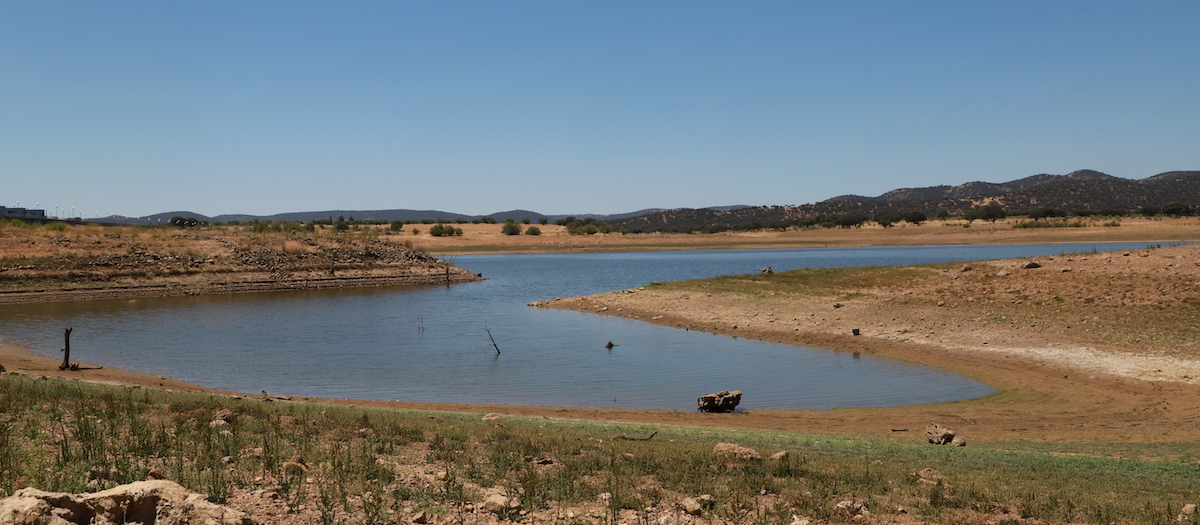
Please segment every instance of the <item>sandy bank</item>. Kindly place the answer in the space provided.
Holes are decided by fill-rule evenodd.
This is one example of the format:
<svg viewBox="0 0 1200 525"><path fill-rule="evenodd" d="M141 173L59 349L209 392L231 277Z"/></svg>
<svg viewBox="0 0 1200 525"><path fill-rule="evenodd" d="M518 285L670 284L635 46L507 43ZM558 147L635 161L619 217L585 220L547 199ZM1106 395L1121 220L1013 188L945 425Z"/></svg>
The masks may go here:
<svg viewBox="0 0 1200 525"><path fill-rule="evenodd" d="M799 284L804 274L736 277L678 283L538 303L542 306L638 319L663 325L792 344L868 354L934 366L981 380L1001 391L983 399L935 405L878 409L847 409L821 413L781 412L776 415L788 424L851 433L891 433L893 428L915 430L928 421L943 422L983 439L1046 439L1187 440L1200 437L1200 362L1195 337L1195 304L1200 298L1200 246L1039 259L1039 268L1024 269L1028 259L876 271L855 285L848 278L844 288L815 290ZM821 278L841 279L837 269Z"/></svg>

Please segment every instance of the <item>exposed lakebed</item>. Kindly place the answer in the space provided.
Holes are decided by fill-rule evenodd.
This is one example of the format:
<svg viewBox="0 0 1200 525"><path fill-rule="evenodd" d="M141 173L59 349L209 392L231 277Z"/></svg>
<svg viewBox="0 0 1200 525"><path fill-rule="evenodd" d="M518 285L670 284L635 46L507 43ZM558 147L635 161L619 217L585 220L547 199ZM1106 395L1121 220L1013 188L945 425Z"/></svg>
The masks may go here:
<svg viewBox="0 0 1200 525"><path fill-rule="evenodd" d="M967 399L991 393L987 385L933 368L838 352L762 342L665 327L622 318L526 307L532 301L604 292L659 282L753 272L768 265L779 271L797 268L913 264L1140 248L1146 243L989 246L937 246L718 251L457 256L453 263L489 278L485 281L447 286L240 294L0 306L1 342L28 346L41 355L57 357L64 327L72 327L73 360L161 375L214 388L299 396L475 403L674 409L693 409L697 395L727 389L745 391L742 408L766 409L889 406ZM496 354L485 326L503 353ZM610 340L619 345L609 351L603 346Z"/></svg>

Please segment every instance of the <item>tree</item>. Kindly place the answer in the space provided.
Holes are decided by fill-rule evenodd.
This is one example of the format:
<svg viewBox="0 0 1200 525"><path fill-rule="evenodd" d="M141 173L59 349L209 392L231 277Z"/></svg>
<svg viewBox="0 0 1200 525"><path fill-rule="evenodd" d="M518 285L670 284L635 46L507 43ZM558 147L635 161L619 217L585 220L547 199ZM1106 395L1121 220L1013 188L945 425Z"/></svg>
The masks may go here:
<svg viewBox="0 0 1200 525"><path fill-rule="evenodd" d="M536 226L531 226L525 230L525 234L533 236L539 235L543 232Z"/></svg>
<svg viewBox="0 0 1200 525"><path fill-rule="evenodd" d="M996 203L992 203L982 207L977 207L969 211L964 217L970 222L977 220L985 220L993 223L998 220L1006 217L1007 213L1002 206Z"/></svg>
<svg viewBox="0 0 1200 525"><path fill-rule="evenodd" d="M538 224L543 225L547 225L549 221L547 217L542 217L538 220Z"/></svg>
<svg viewBox="0 0 1200 525"><path fill-rule="evenodd" d="M514 221L510 219L501 227L501 233L507 235L520 235L522 231L522 226Z"/></svg>

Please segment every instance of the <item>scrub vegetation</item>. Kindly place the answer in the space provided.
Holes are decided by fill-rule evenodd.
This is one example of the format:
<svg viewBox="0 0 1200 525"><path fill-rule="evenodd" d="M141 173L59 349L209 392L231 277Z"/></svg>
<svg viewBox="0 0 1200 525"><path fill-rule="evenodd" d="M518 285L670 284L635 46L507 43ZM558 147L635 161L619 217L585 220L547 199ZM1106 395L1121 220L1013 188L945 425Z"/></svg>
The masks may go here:
<svg viewBox="0 0 1200 525"><path fill-rule="evenodd" d="M93 491L154 476L173 480L216 501L248 512L258 523L403 523L420 513L447 522L507 521L533 523L649 523L667 516L679 523L791 523L797 516L818 522L1025 523L1165 523L1178 518L1184 504L1197 500L1197 459L1189 443L1139 444L1135 455L1120 446L1107 449L1050 443L974 443L969 447L922 446L881 437L848 437L773 431L746 431L621 424L343 407L175 392L6 375L0 381L0 496L27 485L54 491ZM741 461L718 457L712 448L718 442L734 442L761 453L763 460ZM476 505L493 492L519 499L520 506L489 512ZM688 497L698 504L690 515L683 504Z"/></svg>

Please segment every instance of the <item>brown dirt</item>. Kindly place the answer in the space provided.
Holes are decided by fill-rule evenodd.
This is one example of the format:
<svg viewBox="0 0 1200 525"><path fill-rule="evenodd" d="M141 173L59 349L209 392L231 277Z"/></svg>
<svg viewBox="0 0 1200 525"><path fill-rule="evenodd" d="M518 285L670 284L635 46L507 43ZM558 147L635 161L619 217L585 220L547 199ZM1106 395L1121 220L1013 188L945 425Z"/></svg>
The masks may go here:
<svg viewBox="0 0 1200 525"><path fill-rule="evenodd" d="M254 233L241 228L219 228L192 230L124 227L69 227L61 231L44 228L27 229L0 226L0 303L15 303L246 292L424 284L478 280L480 276L448 265L407 245L372 232L337 234L330 232Z"/></svg>
<svg viewBox="0 0 1200 525"><path fill-rule="evenodd" d="M964 229L965 221L931 221L918 226L902 224L886 229L875 225L846 229L809 229L784 231L727 232L714 234L621 234L569 235L563 226L538 225L544 234L537 236L500 234L500 224L467 224L455 225L463 230L463 236L435 237L428 235L428 225L406 225L404 233L390 238L408 240L437 254L578 252L718 249L793 248L850 246L987 244L1125 242L1164 242L1196 239L1200 231L1200 218L1122 218L1119 227L1103 226L1111 219L1095 219L1083 221L1088 227L1067 228L1012 229L1012 225L1022 219L1001 220L994 223L977 221ZM420 235L411 235L412 226L422 231Z"/></svg>
<svg viewBox="0 0 1200 525"><path fill-rule="evenodd" d="M751 426L864 434L895 434L894 428L915 431L932 421L950 426L971 440L1064 440L1167 441L1200 439L1200 357L1196 339L1196 307L1200 302L1200 246L1186 246L1124 253L1041 258L1042 268L1022 269L1025 259L972 263L969 268L921 267L894 283L843 289L827 294L788 293L786 284L773 287L771 279L787 279L787 274L743 279L758 286L750 292L701 281L548 301L543 306L627 317L665 325L798 345L861 353L931 365L981 380L1000 391L993 396L961 402L897 408L761 412L724 418Z"/></svg>

